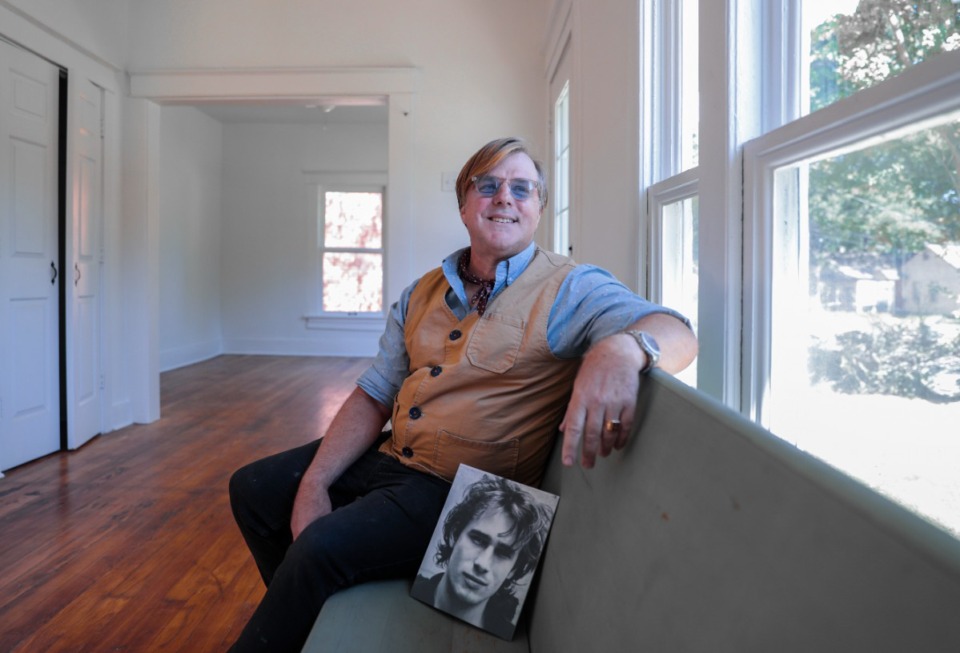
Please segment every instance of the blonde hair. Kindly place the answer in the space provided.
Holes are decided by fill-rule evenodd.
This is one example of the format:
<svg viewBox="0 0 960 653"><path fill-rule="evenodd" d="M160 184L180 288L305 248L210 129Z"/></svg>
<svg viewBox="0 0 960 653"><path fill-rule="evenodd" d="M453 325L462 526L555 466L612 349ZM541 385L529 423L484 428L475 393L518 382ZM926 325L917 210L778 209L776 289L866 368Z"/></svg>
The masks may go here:
<svg viewBox="0 0 960 653"><path fill-rule="evenodd" d="M542 165L531 154L524 141L514 137L508 137L489 142L481 148L465 163L456 181L456 191L459 209L464 207L467 192L474 177L484 175L509 156L518 153L526 154L533 162L537 172L537 187L541 211L547 205L547 188Z"/></svg>

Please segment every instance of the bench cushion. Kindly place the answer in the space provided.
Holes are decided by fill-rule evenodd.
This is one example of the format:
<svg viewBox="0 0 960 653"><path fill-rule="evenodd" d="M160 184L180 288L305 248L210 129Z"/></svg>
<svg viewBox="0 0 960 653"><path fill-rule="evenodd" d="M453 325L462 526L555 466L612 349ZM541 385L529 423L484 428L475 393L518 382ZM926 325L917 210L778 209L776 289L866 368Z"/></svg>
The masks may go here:
<svg viewBox="0 0 960 653"><path fill-rule="evenodd" d="M304 653L373 653L379 651L393 653L527 653L528 647L522 619L512 642L505 641L432 608L410 596L411 580L394 580L359 585L335 595L326 602L303 649Z"/></svg>

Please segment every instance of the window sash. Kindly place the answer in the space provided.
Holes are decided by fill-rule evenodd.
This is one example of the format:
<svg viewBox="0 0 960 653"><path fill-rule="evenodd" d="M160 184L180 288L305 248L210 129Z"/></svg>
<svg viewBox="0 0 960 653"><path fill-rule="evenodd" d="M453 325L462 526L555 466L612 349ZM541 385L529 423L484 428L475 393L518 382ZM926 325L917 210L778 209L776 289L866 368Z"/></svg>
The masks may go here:
<svg viewBox="0 0 960 653"><path fill-rule="evenodd" d="M383 328L387 309L386 278L388 267L387 243L389 238L387 172L333 172L304 170L302 174L311 196L310 211L311 237L314 245L313 277L315 284L313 292L313 308L305 312L304 317L310 329L340 328L347 323L369 322L371 329ZM382 257L383 278L381 285L383 294L381 311L368 312L340 311L323 311L323 261L325 252L334 253L376 253ZM381 248L324 247L323 225L324 196L326 192L380 192L382 199Z"/></svg>
<svg viewBox="0 0 960 653"><path fill-rule="evenodd" d="M791 203L799 200L775 195L777 170L835 155L869 142L936 122L944 115L960 110L960 52L944 53L926 64L787 124L747 143L744 148L744 229L743 342L742 411L761 424L765 424L764 401L770 389L770 343L774 263L796 258L796 251L774 251L774 229L779 227L772 223L777 201ZM779 240L792 250L799 245L802 233ZM801 178L792 185L800 193Z"/></svg>

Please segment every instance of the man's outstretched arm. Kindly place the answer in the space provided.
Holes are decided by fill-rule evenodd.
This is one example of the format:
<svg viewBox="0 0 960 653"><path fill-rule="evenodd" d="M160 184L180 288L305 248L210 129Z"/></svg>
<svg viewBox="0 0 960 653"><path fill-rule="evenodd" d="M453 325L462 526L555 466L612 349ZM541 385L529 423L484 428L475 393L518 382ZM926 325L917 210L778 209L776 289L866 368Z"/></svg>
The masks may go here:
<svg viewBox="0 0 960 653"><path fill-rule="evenodd" d="M354 390L341 407L332 421L314 458L304 475L298 490L291 519L291 529L294 540L311 523L331 511L328 489L333 482L375 442L391 415L391 409L372 398L358 387Z"/></svg>
<svg viewBox="0 0 960 653"><path fill-rule="evenodd" d="M632 427L641 369L647 364L647 356L632 336L621 332L604 338L591 347L584 357L576 377L570 401L560 429L564 433L562 458L565 465L574 465L579 451L582 467L589 468L594 466L597 455L606 456L614 449L620 449L625 446ZM641 318L628 329L645 331L655 338L661 350L661 356L658 367L675 374L687 367L696 357L698 350L697 340L691 329L679 319L663 313L655 313ZM620 420L620 429L616 431L604 430L605 421Z"/></svg>

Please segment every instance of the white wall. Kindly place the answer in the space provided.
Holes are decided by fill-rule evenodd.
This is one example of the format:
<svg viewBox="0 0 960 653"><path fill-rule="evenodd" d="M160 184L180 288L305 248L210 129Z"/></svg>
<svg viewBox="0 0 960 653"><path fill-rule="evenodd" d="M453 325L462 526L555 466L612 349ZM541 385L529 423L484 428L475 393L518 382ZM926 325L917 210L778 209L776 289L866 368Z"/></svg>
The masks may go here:
<svg viewBox="0 0 960 653"><path fill-rule="evenodd" d="M194 107L162 107L160 118L159 229L160 282L159 287L159 364L162 371L210 358L222 352L220 261L223 148L223 129L221 124Z"/></svg>
<svg viewBox="0 0 960 653"><path fill-rule="evenodd" d="M637 89L636 0L610 0L596 5L580 0L495 0L471 3L442 0L411 0L400 5L390 0L326 0L207 0L198 3L157 0L0 0L0 33L13 21L43 55L90 70L90 76L122 97L125 87L108 79L109 73L199 70L255 71L376 67L416 68L418 84L410 99L407 121L415 165L403 171L406 215L391 217L404 227L395 250L388 253L391 268L411 277L435 266L446 253L467 242L452 193L441 191L441 174L457 172L466 158L483 142L507 134L525 137L542 159L549 156L546 66L550 45L547 41L553 11L569 12L576 45L574 67L580 111L577 140L583 227L578 260L605 265L630 285L637 286L639 227ZM161 280L140 274L159 249L159 164L125 147L129 165L106 182L115 193L124 188L124 216L107 217L108 235L107 265L114 261L125 286L108 290L108 349L105 363L119 383L113 401L123 403L123 393L130 394L134 419L144 420L156 417L157 367L151 360L160 344L154 320L147 324L138 317L163 310L151 306ZM140 100L120 104L125 139L162 151L157 112ZM263 337L262 328L245 323L234 307L235 287L224 284L222 329L229 338ZM271 337L292 338L292 319L268 315L274 329ZM231 252L231 262L223 261L222 280L232 272L233 245L225 228L223 247ZM249 266L271 265L268 251L254 253ZM390 301L410 278L390 279ZM147 298L135 316L125 298ZM119 124L107 126L109 135L119 135ZM119 335L117 323L131 330Z"/></svg>
<svg viewBox="0 0 960 653"><path fill-rule="evenodd" d="M545 90L542 55L546 0L486 0L482 2L451 2L447 0L413 0L399 4L391 0L368 0L364 2L299 0L206 0L202 2L159 2L155 0L131 0L128 68L134 72L206 69L278 69L405 66L419 69L419 84L408 119L413 122L416 169L411 171L412 216L402 216L415 247L391 253L395 267L419 274L436 265L451 250L463 244L466 238L453 195L441 191L441 173L457 172L468 156L489 139L510 134L529 139L536 153L546 157ZM394 298L405 283L396 283L391 290Z"/></svg>
<svg viewBox="0 0 960 653"><path fill-rule="evenodd" d="M580 115L580 173L579 186L584 219L578 260L603 265L635 290L639 290L637 276L640 248L639 125L639 23L638 2L619 1L598 3L576 0L578 22L574 36L580 43L579 51Z"/></svg>
<svg viewBox="0 0 960 653"><path fill-rule="evenodd" d="M643 292L640 265L642 248L639 153L640 149L639 94L639 3L635 0L610 0L600 3L583 0L555 0L543 22L548 31L545 49L548 72L566 43L571 82L571 156L575 177L572 181L571 200L579 225L570 231L575 248L574 257L578 262L598 264L608 269L634 290ZM552 114L552 97L542 111L543 120Z"/></svg>
<svg viewBox="0 0 960 653"><path fill-rule="evenodd" d="M0 0L0 6L6 6L13 12L43 25L46 29L55 33L79 54L114 68L123 69L127 47L126 33L128 8L127 0Z"/></svg>
<svg viewBox="0 0 960 653"><path fill-rule="evenodd" d="M228 124L224 131L222 294L224 346L227 352L255 353L342 355L373 355L376 351L377 332L358 344L352 332L307 330L304 316L318 311L316 187L309 183L303 172L387 172L387 127L386 122L318 125L272 124Z"/></svg>
<svg viewBox="0 0 960 653"><path fill-rule="evenodd" d="M246 0L212 0L202 3L134 2L130 5L129 70L139 74L164 71L344 69L393 66L417 69L419 81L403 123L411 125L414 154L403 172L408 200L387 216L388 304L413 277L437 265L446 254L468 242L453 193L441 190L442 174L456 174L467 157L488 139L510 134L528 138L536 154L547 157L543 72L544 2L501 0L479 4L421 0L399 6L385 0L364 3ZM364 138L348 134L321 147L313 136L297 134L291 126L226 126L225 135L222 320L225 352L371 355L375 351L376 333L361 335L361 329L308 330L302 316L316 309L314 238L308 237L307 188L295 179L304 170L387 170L390 158L386 146L391 135L380 133L376 161L354 158L363 153ZM160 313L168 312L162 294Z"/></svg>

